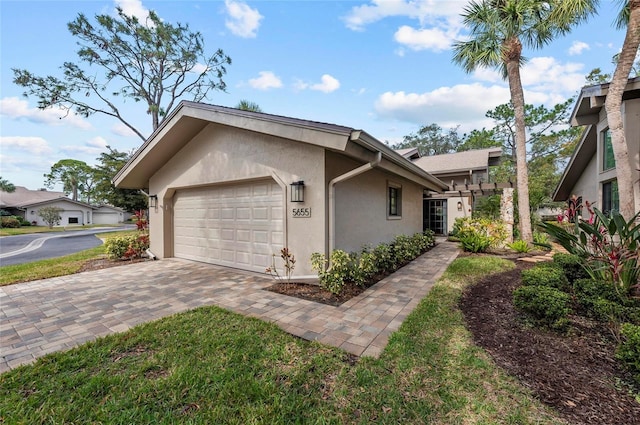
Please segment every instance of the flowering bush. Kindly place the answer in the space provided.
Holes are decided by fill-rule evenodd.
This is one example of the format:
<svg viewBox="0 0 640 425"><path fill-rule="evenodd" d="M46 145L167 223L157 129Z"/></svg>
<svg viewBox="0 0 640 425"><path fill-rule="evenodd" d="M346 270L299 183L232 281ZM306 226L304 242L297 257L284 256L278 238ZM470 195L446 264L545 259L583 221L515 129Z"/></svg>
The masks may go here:
<svg viewBox="0 0 640 425"><path fill-rule="evenodd" d="M636 220L640 213L627 221L616 211L612 211L610 217L595 209L588 208L591 215L587 221L577 220L572 228L559 227L545 222L541 226L553 237L570 253L579 256L585 269L592 279L599 281L604 281L612 283L620 295L628 296L639 286L638 279L640 275L638 260L640 256L640 224L636 224Z"/></svg>
<svg viewBox="0 0 640 425"><path fill-rule="evenodd" d="M465 217L456 219L454 225L454 234L460 241L465 251L478 252L484 252L491 247L496 248L502 247L507 239L508 235L507 229L502 221L496 221L486 218L477 218Z"/></svg>
<svg viewBox="0 0 640 425"><path fill-rule="evenodd" d="M149 247L149 235L145 233L140 233L140 234L125 236L115 237L107 239L105 243L105 248L108 258L114 260L127 259L132 260L136 258L141 258L145 252Z"/></svg>

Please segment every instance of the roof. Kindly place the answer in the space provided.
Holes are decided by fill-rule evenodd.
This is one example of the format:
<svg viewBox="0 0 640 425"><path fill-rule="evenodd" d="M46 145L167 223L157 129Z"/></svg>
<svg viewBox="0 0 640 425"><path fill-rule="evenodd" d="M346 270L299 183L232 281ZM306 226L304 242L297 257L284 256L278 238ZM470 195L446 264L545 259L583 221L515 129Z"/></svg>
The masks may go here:
<svg viewBox="0 0 640 425"><path fill-rule="evenodd" d="M66 195L62 192L42 190L30 190L22 186L16 186L14 192L6 192L0 191L0 207L4 208L17 207L19 208L25 206L49 200L61 198L66 198Z"/></svg>
<svg viewBox="0 0 640 425"><path fill-rule="evenodd" d="M434 175L443 174L450 174L456 172L463 172L471 170L482 170L492 165L496 165L502 153L501 148L491 148L472 150L440 155L423 156L414 161L415 164Z"/></svg>
<svg viewBox="0 0 640 425"><path fill-rule="evenodd" d="M379 152L383 155L379 166L395 173L402 172L404 176L427 188L437 191L446 190L447 186L442 182L367 133L350 127L274 115L194 102L182 101L134 154L124 167L117 173L113 180L116 186L122 188L147 188L150 177L207 125L214 123L319 146L329 150L341 152L352 157L368 161Z"/></svg>
<svg viewBox="0 0 640 425"><path fill-rule="evenodd" d="M604 104L610 83L587 86L583 87L577 100L574 108L570 117L570 122L572 126L598 124L599 118L600 111L604 108ZM640 77L628 79L623 96L623 101L640 97Z"/></svg>
<svg viewBox="0 0 640 425"><path fill-rule="evenodd" d="M587 125L577 146L553 194L553 201L563 201L569 198L572 194L570 193L580 177L584 169L597 151L597 134L596 125L600 120L600 114L603 108L610 83L583 87L570 117L571 126ZM633 99L640 98L640 76L628 80L623 97L623 101Z"/></svg>
<svg viewBox="0 0 640 425"><path fill-rule="evenodd" d="M413 161L421 156L417 147L413 147L415 148L397 149L395 150L396 152L405 158Z"/></svg>
<svg viewBox="0 0 640 425"><path fill-rule="evenodd" d="M64 202L68 203L89 209L93 209L97 208L86 203L78 201L75 201L66 197L59 197L56 198L35 202L30 203L22 205L21 208L25 208L38 206L58 202Z"/></svg>

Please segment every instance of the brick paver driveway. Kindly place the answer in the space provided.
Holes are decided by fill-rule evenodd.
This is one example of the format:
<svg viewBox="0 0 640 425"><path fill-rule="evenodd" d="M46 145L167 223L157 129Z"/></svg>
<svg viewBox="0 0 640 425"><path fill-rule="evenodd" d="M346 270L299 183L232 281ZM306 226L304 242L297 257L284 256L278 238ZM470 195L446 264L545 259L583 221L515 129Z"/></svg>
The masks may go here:
<svg viewBox="0 0 640 425"><path fill-rule="evenodd" d="M173 259L133 264L61 277L0 287L0 373L29 362L48 353L67 349L110 333L124 331L138 324L204 305L215 305L236 312L274 322L284 330L297 336L335 346L357 355L378 356L386 345L390 334L396 330L459 252L453 243L440 242L436 247L358 296L338 307L324 305L262 290L273 283L269 276L179 259Z"/></svg>

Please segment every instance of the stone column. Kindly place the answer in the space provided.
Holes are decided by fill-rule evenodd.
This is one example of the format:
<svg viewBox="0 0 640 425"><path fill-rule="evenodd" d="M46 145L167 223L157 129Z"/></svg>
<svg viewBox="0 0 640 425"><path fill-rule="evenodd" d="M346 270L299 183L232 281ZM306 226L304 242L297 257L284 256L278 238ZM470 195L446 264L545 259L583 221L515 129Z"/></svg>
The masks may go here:
<svg viewBox="0 0 640 425"><path fill-rule="evenodd" d="M501 199L500 214L502 220L505 224L508 236L506 241L507 245L513 242L514 211L514 188L504 188Z"/></svg>

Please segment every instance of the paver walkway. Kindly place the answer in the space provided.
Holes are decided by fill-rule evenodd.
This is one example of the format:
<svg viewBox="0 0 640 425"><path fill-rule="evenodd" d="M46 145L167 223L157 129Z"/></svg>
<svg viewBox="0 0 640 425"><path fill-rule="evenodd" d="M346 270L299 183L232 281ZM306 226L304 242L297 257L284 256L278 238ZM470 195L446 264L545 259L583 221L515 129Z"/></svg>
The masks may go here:
<svg viewBox="0 0 640 425"><path fill-rule="evenodd" d="M390 334L395 331L430 289L458 252L457 245L441 241L436 247L343 305L334 307L262 290L274 283L268 276L179 259L168 259L134 264L14 285L0 287L0 373L30 362L48 353L67 349L104 335L124 331L136 325L204 305L214 305L236 312L273 322L290 334L341 348L353 354L377 357L386 345Z"/></svg>

